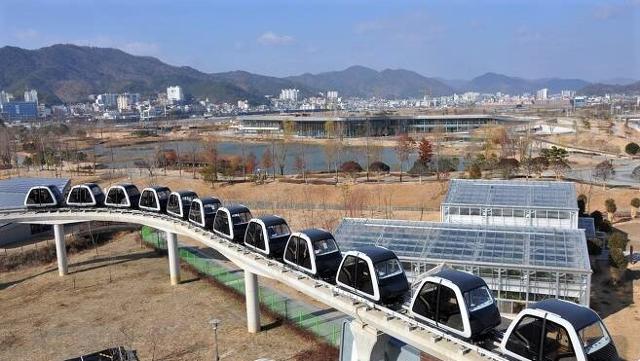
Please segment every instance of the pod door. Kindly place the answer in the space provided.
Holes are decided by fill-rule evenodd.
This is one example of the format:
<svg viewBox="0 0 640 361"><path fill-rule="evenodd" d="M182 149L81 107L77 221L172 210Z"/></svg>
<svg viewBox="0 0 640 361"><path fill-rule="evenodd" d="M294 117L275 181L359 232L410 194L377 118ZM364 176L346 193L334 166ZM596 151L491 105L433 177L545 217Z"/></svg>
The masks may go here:
<svg viewBox="0 0 640 361"><path fill-rule="evenodd" d="M467 338L472 335L465 319L467 316L466 308L461 303L456 291L451 288L436 282L425 281L415 296L411 306L411 310L415 317L449 331Z"/></svg>
<svg viewBox="0 0 640 361"><path fill-rule="evenodd" d="M142 192L139 203L139 208L145 210L157 212L161 212L161 206L156 192L152 189L146 189Z"/></svg>
<svg viewBox="0 0 640 361"><path fill-rule="evenodd" d="M167 205L167 213L174 216L181 218L182 218L183 214L182 213L182 206L181 202L180 195L176 193L172 193L169 197Z"/></svg>
<svg viewBox="0 0 640 361"><path fill-rule="evenodd" d="M260 223L255 221L251 221L248 225L246 230L244 242L246 246L255 250L261 253L268 255L269 251L267 245L265 241L264 232L265 234L263 227Z"/></svg>
<svg viewBox="0 0 640 361"><path fill-rule="evenodd" d="M284 255L284 262L311 274L316 275L316 270L315 263L312 259L311 253L309 249L307 241L302 238L295 236L291 236L287 244Z"/></svg>
<svg viewBox="0 0 640 361"><path fill-rule="evenodd" d="M233 239L232 230L232 226L229 221L229 215L225 210L219 209L216 213L214 220L213 227L214 232L225 238L229 239Z"/></svg>
<svg viewBox="0 0 640 361"><path fill-rule="evenodd" d="M201 202L197 200L193 200L190 207L189 214L189 221L202 227L205 227L205 220L203 212L203 208Z"/></svg>
<svg viewBox="0 0 640 361"><path fill-rule="evenodd" d="M352 255L347 255L342 262L342 264L338 272L337 280L337 284L342 287L376 301L380 299L377 287L375 280L373 279L369 263L365 259Z"/></svg>
<svg viewBox="0 0 640 361"><path fill-rule="evenodd" d="M109 189L106 196L105 205L110 207L127 208L131 207L132 204L128 195L123 187L119 186L114 186Z"/></svg>
<svg viewBox="0 0 640 361"><path fill-rule="evenodd" d="M510 334L506 342L506 350L509 355L519 360L535 360L572 361L577 359L569 333L566 328L556 322L533 315L524 315Z"/></svg>
<svg viewBox="0 0 640 361"><path fill-rule="evenodd" d="M71 189L67 198L67 205L72 206L78 207L89 206L95 206L97 203L93 195L88 186L76 186Z"/></svg>
<svg viewBox="0 0 640 361"><path fill-rule="evenodd" d="M30 189L25 198L24 205L29 208L55 207L59 205L57 199L51 190L47 187L41 186L43 187L34 187Z"/></svg>

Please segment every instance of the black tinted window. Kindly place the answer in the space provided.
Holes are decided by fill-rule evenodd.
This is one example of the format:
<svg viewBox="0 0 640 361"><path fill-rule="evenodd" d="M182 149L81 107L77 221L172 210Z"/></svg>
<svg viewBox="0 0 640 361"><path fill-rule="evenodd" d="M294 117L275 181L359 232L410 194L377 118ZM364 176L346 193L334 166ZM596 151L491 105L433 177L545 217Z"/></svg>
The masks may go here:
<svg viewBox="0 0 640 361"><path fill-rule="evenodd" d="M289 241L288 241L284 256L285 260L292 262L297 264L296 254L298 241L300 239L297 237L290 237Z"/></svg>
<svg viewBox="0 0 640 361"><path fill-rule="evenodd" d="M356 288L365 293L372 295L374 294L373 286L370 269L367 262L363 259L358 258L357 263L357 281Z"/></svg>
<svg viewBox="0 0 640 361"><path fill-rule="evenodd" d="M352 256L347 256L344 261L338 275L338 281L349 286L355 286L354 283L356 271L356 257Z"/></svg>
<svg viewBox="0 0 640 361"><path fill-rule="evenodd" d="M306 241L302 239L298 238L298 264L303 267L310 269L312 268L311 263L311 255Z"/></svg>
<svg viewBox="0 0 640 361"><path fill-rule="evenodd" d="M423 286L416 298L413 307L413 312L435 321L436 317L437 305L438 297L438 284L431 282L426 282Z"/></svg>
<svg viewBox="0 0 640 361"><path fill-rule="evenodd" d="M525 358L533 360L537 360L539 356L541 335L543 327L543 320L540 318L532 316L525 316L520 321L508 339L506 345L507 350Z"/></svg>
<svg viewBox="0 0 640 361"><path fill-rule="evenodd" d="M455 292L451 289L445 286L441 286L439 294L439 303L438 322L462 332L463 328L462 318L460 309Z"/></svg>
<svg viewBox="0 0 640 361"><path fill-rule="evenodd" d="M230 235L229 223L228 220L226 212L222 211L218 211L216 214L214 221L214 229L224 234L229 235Z"/></svg>

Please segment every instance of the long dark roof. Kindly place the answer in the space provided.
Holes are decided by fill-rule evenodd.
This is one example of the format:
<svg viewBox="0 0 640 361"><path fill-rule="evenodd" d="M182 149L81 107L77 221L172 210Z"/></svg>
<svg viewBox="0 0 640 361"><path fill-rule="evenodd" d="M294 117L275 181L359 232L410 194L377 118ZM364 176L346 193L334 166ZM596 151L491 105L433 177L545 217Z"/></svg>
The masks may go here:
<svg viewBox="0 0 640 361"><path fill-rule="evenodd" d="M202 200L201 201L203 205L209 204L220 203L222 202L217 198L213 197L203 197L198 199Z"/></svg>
<svg viewBox="0 0 640 361"><path fill-rule="evenodd" d="M354 250L365 254L366 256L370 258L373 263L384 261L390 259L397 258L395 254L391 251L385 248L377 246L366 246L360 247Z"/></svg>
<svg viewBox="0 0 640 361"><path fill-rule="evenodd" d="M274 215L268 215L264 216L258 217L265 225L266 226L268 226L286 223L286 221L284 218Z"/></svg>
<svg viewBox="0 0 640 361"><path fill-rule="evenodd" d="M226 208L231 214L243 212L250 212L249 208L243 205L231 205L222 208Z"/></svg>
<svg viewBox="0 0 640 361"><path fill-rule="evenodd" d="M579 330L599 320L597 314L592 310L588 308L571 302L554 299L548 299L535 303L529 307L533 309L537 309L556 314L571 323L575 330Z"/></svg>
<svg viewBox="0 0 640 361"><path fill-rule="evenodd" d="M334 238L332 234L329 232L325 230L317 228L309 228L311 229L306 229L301 231L301 233L303 233L312 241L321 240L329 238Z"/></svg>
<svg viewBox="0 0 640 361"><path fill-rule="evenodd" d="M465 292L479 287L486 286L486 284L483 279L477 276L464 272L452 269L446 268L436 273L431 275L432 276L440 277L450 281L459 287L462 292Z"/></svg>

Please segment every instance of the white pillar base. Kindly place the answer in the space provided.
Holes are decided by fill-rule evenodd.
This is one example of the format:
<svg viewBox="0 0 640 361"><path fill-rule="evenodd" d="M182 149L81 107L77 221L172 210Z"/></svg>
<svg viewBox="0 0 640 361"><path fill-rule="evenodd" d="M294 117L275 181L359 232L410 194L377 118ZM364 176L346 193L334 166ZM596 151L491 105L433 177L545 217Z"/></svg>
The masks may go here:
<svg viewBox="0 0 640 361"><path fill-rule="evenodd" d="M259 294L259 292L257 275L245 270L244 273L247 319L248 333L259 333L261 328L260 321Z"/></svg>
<svg viewBox="0 0 640 361"><path fill-rule="evenodd" d="M59 275L63 276L68 274L68 267L65 240L64 225L60 224L61 225L53 225L54 232L56 251L57 260Z"/></svg>
<svg viewBox="0 0 640 361"><path fill-rule="evenodd" d="M168 249L169 266L171 285L176 285L180 283L180 271L178 249L177 236L175 233L167 232L166 231L167 251Z"/></svg>
<svg viewBox="0 0 640 361"><path fill-rule="evenodd" d="M350 329L353 336L353 351L351 361L384 361L386 344L389 340L390 337L369 326L363 324L357 320L353 320L349 324Z"/></svg>

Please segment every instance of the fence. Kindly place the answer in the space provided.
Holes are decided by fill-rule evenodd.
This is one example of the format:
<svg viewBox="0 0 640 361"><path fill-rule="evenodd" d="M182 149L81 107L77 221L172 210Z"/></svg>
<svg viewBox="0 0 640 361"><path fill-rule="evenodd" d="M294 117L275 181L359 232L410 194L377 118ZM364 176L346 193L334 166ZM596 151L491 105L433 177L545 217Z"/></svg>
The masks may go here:
<svg viewBox="0 0 640 361"><path fill-rule="evenodd" d="M278 315L292 324L321 338L330 344L337 347L341 341L342 323L348 317L334 310L328 311L314 307L297 300L291 299L280 292L269 287L259 286L259 302L270 311ZM242 270L232 268L225 264L209 257L196 248L180 245L179 250L180 259L188 264L200 273L215 280L219 283L243 295L245 291L244 284L244 276ZM140 231L142 239L149 245L158 249L167 249L164 233L145 226Z"/></svg>

